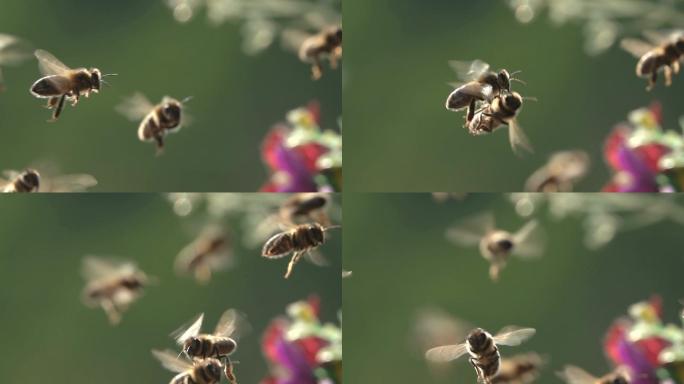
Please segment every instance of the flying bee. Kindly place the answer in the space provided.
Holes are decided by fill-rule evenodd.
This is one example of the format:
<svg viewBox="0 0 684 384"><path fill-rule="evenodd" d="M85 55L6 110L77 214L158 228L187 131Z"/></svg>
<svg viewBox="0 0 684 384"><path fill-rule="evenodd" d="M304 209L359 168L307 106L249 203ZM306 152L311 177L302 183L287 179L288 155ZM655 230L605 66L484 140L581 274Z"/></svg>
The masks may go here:
<svg viewBox="0 0 684 384"><path fill-rule="evenodd" d="M47 109L54 109L51 121L56 121L59 117L64 106L65 100L69 100L74 107L77 104L81 95L88 97L90 93L98 93L102 83L106 84L103 78L114 74L102 75L99 69L95 68L88 69L84 68L71 69L60 61L54 56L48 52L43 50L36 50L35 55L39 62L39 67L40 71L44 76L35 82L31 87L30 91L35 97L48 99L47 104Z"/></svg>
<svg viewBox="0 0 684 384"><path fill-rule="evenodd" d="M223 366L220 360L212 358L191 361L187 360L181 360L169 351L163 351L153 350L152 353L161 363L163 367L173 372L178 374L172 378L169 384L215 384L221 382L221 373Z"/></svg>
<svg viewBox="0 0 684 384"><path fill-rule="evenodd" d="M262 249L262 256L267 258L274 259L281 258L291 253L293 254L288 265L286 273L284 277L289 278L295 266L303 256L307 256L310 261L317 265L325 265L326 263L322 256L313 252L313 250L325 242L325 232L330 229L338 227L324 227L317 223L311 223L298 225L287 231L276 234L266 241Z"/></svg>
<svg viewBox="0 0 684 384"><path fill-rule="evenodd" d="M532 352L528 353L515 355L509 358L502 358L499 371L491 380L491 384L528 384L533 382L539 377L539 372L545 363L545 359L537 353Z"/></svg>
<svg viewBox="0 0 684 384"><path fill-rule="evenodd" d="M538 224L536 220L532 220L523 225L517 232L513 233L496 228L493 215L489 213L484 213L466 220L458 226L447 229L446 234L447 239L458 245L465 246L479 246L480 253L490 264L489 274L492 281L497 281L501 270L505 267L510 256L514 256L524 259L528 259L541 256L543 248L543 240L538 229Z"/></svg>
<svg viewBox="0 0 684 384"><path fill-rule="evenodd" d="M533 152L532 146L517 121L517 117L522 107L524 98L516 92L507 93L494 97L491 103L486 104L475 113L473 118L466 124L470 134L477 136L490 133L504 125L509 127L509 139L511 147L516 155L521 155L523 150Z"/></svg>
<svg viewBox="0 0 684 384"><path fill-rule="evenodd" d="M664 73L666 86L670 86L672 82L672 75L679 73L681 65L680 61L684 55L684 31L676 31L668 34L652 31L645 31L644 35L651 43L638 39L626 38L621 41L622 48L638 58L636 69L637 76L648 78L647 90L649 91L653 89L657 81L658 73L661 69Z"/></svg>
<svg viewBox="0 0 684 384"><path fill-rule="evenodd" d="M476 371L478 378L478 382L485 384L492 384L492 379L496 376L500 369L501 361L498 345L517 346L535 334L535 329L531 328L519 328L510 326L502 329L497 335L493 336L481 328L477 328L470 332L464 343L455 345L448 345L431 348L424 354L427 360L435 362L449 362L467 354L470 356L469 361Z"/></svg>
<svg viewBox="0 0 684 384"><path fill-rule="evenodd" d="M338 61L342 58L342 26L334 26L327 28L315 35L310 36L302 41L298 53L299 58L302 62L312 64L312 79L317 80L322 77L322 68L321 59L327 56L331 69L336 69L338 65Z"/></svg>
<svg viewBox="0 0 684 384"><path fill-rule="evenodd" d="M93 176L86 174L76 174L46 177L42 176L37 170L30 168L23 171L7 170L3 172L6 179L0 179L0 191L7 193L36 192L82 192L97 185L97 181Z"/></svg>
<svg viewBox="0 0 684 384"><path fill-rule="evenodd" d="M2 71L2 66L12 65L10 66L17 65L24 61L28 56L25 51L23 46L25 45L21 40L13 36L5 34L0 34L0 92L4 90L4 85Z"/></svg>
<svg viewBox="0 0 684 384"><path fill-rule="evenodd" d="M192 98L190 97L186 98L181 101L167 96L163 97L162 101L158 105L153 105L142 93L136 93L116 108L118 112L122 114L130 120L135 121L141 120L138 130L138 136L139 140L144 142L153 141L156 143L158 154L163 150L165 144L164 139L167 134L178 132L184 124L187 125L188 119L184 112L184 104Z"/></svg>
<svg viewBox="0 0 684 384"><path fill-rule="evenodd" d="M446 102L446 109L452 111L458 111L467 107L466 125L473 119L476 107L476 102L481 101L489 103L503 92L511 93L511 81L522 81L513 77L518 71L511 74L506 70L502 69L497 73L490 71L490 65L480 60L476 60L470 63L458 61L450 61L450 65L457 73L460 79L463 83L450 84L457 88L448 95Z"/></svg>
<svg viewBox="0 0 684 384"><path fill-rule="evenodd" d="M226 232L220 228L211 226L204 229L198 238L181 250L176 259L175 264L176 271L180 274L185 274L192 273L197 281L204 284L210 280L212 272L228 268L233 264L233 257L231 248L230 239Z"/></svg>
<svg viewBox="0 0 684 384"><path fill-rule="evenodd" d="M82 294L83 302L90 307L101 307L105 312L111 324L119 324L122 314L127 310L129 305L135 301L143 294L143 290L152 280L132 262L100 258L89 256L83 259L82 273L87 283Z"/></svg>
<svg viewBox="0 0 684 384"><path fill-rule="evenodd" d="M559 151L552 155L544 166L533 173L526 182L525 186L525 190L529 192L571 192L574 185L587 174L590 164L589 155L585 152L580 150Z"/></svg>
<svg viewBox="0 0 684 384"><path fill-rule="evenodd" d="M563 371L558 373L559 377L569 384L628 384L632 381L626 371L619 369L604 376L599 378L595 377L579 367L569 365L565 367Z"/></svg>
<svg viewBox="0 0 684 384"><path fill-rule="evenodd" d="M299 193L293 195L280 205L278 215L282 223L289 225L294 225L304 220L310 221L311 220L323 225L330 225L330 220L326 211L330 206L330 195L323 193Z"/></svg>

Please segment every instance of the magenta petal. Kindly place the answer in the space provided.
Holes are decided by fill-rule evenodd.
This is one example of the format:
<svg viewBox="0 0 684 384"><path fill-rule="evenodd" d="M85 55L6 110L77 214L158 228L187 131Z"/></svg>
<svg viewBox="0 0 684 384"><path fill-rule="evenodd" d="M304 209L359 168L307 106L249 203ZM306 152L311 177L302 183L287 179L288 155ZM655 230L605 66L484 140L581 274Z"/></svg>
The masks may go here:
<svg viewBox="0 0 684 384"><path fill-rule="evenodd" d="M655 176L648 167L648 165L644 162L629 148L622 146L617 151L617 160L621 169L629 175L630 179L628 185L619 185L619 192L658 192L658 187L655 178Z"/></svg>
<svg viewBox="0 0 684 384"><path fill-rule="evenodd" d="M297 152L296 152L281 145L274 149L273 158L277 169L287 174L288 178L284 184L277 186L277 192L312 192L316 191L316 185L311 174L310 174L305 162Z"/></svg>
<svg viewBox="0 0 684 384"><path fill-rule="evenodd" d="M278 384L316 384L316 380L303 352L294 344L288 342L281 338L275 342L275 350L278 357L278 361L287 371L288 378L278 379Z"/></svg>
<svg viewBox="0 0 684 384"><path fill-rule="evenodd" d="M624 339L622 339L617 342L616 349L621 364L624 365L630 369L632 378L631 384L658 384L659 382L656 376L655 371L644 354L639 351L634 344L632 344Z"/></svg>

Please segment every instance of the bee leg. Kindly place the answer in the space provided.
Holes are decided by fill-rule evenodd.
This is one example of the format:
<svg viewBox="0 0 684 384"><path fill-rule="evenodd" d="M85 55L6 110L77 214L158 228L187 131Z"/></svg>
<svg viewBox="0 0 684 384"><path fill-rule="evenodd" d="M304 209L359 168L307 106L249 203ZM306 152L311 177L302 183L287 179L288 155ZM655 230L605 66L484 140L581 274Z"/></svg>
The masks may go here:
<svg viewBox="0 0 684 384"><path fill-rule="evenodd" d="M57 104L59 100L59 97L49 97L47 103L46 108L49 109L50 109L54 108Z"/></svg>
<svg viewBox="0 0 684 384"><path fill-rule="evenodd" d="M649 79L649 82L646 89L648 90L646 91L651 91L654 87L656 85L657 79L657 71L653 71Z"/></svg>
<svg viewBox="0 0 684 384"><path fill-rule="evenodd" d="M302 252L295 252L292 257L288 265L286 273L284 277L285 279L289 278L292 272L294 267L298 262L304 253Z"/></svg>
<svg viewBox="0 0 684 384"><path fill-rule="evenodd" d="M333 53L331 53L328 58L329 62L330 68L335 69L338 67L338 57Z"/></svg>
<svg viewBox="0 0 684 384"><path fill-rule="evenodd" d="M157 148L156 155L158 156L162 154L164 150L164 143L163 136L161 135L155 135L154 137L156 144L156 150Z"/></svg>
<svg viewBox="0 0 684 384"><path fill-rule="evenodd" d="M467 110L467 114L466 121L469 123L474 117L476 107L476 103L475 98L473 98L470 103Z"/></svg>
<svg viewBox="0 0 684 384"><path fill-rule="evenodd" d="M121 319L120 313L118 311L113 303L109 300L103 300L101 304L101 306L105 312L111 324L115 325L119 323Z"/></svg>
<svg viewBox="0 0 684 384"><path fill-rule="evenodd" d="M676 62L672 63L671 67L674 73L674 74L678 74L680 70L680 62L678 61L674 61Z"/></svg>
<svg viewBox="0 0 684 384"><path fill-rule="evenodd" d="M672 69L670 66L666 66L664 67L665 85L667 86L671 86L672 80Z"/></svg>
<svg viewBox="0 0 684 384"><path fill-rule="evenodd" d="M78 92L77 91L75 95L72 95L72 98L71 103L72 107L74 107L76 106L78 102L80 97L80 93Z"/></svg>
<svg viewBox="0 0 684 384"><path fill-rule="evenodd" d="M53 113L52 119L47 121L53 122L57 120L61 114L61 113L63 109L66 96L66 93L59 98L59 101L56 108Z"/></svg>
<svg viewBox="0 0 684 384"><path fill-rule="evenodd" d="M314 60L314 62L312 66L312 76L313 80L319 80L322 76L322 66L320 62L320 58L316 55L313 60Z"/></svg>

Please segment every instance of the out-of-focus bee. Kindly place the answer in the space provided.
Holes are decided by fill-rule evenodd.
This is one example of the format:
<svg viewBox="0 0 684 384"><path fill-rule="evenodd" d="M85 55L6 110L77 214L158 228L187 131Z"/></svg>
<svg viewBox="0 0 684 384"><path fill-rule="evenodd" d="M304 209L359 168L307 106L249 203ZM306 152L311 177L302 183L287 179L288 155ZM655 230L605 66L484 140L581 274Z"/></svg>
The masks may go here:
<svg viewBox="0 0 684 384"><path fill-rule="evenodd" d="M352 271L342 270L342 278L348 278L352 276L353 274L353 272Z"/></svg>
<svg viewBox="0 0 684 384"><path fill-rule="evenodd" d="M628 384L632 381L625 370L618 369L602 377L598 378L590 374L581 368L574 366L566 366L563 371L558 373L559 377L569 384Z"/></svg>
<svg viewBox="0 0 684 384"><path fill-rule="evenodd" d="M530 353L520 354L507 358L502 358L499 372L491 380L491 384L528 384L533 382L539 376L539 372L545 363L545 359L537 353L531 352Z"/></svg>
<svg viewBox="0 0 684 384"><path fill-rule="evenodd" d="M103 78L114 74L102 75L99 69L93 68L89 69L83 68L71 69L60 61L54 56L48 52L43 50L36 50L35 55L39 62L39 67L40 71L44 76L35 82L31 87L30 91L36 98L48 98L47 107L54 110L51 121L56 121L59 117L62 111L66 98L70 101L73 107L77 104L81 95L88 97L90 93L98 93L102 84L106 83Z"/></svg>
<svg viewBox="0 0 684 384"><path fill-rule="evenodd" d="M212 272L228 268L233 264L233 256L229 236L224 230L218 227L211 226L204 229L198 238L181 250L176 259L175 264L176 271L180 274L193 274L196 280L201 283L206 283L211 279Z"/></svg>
<svg viewBox="0 0 684 384"><path fill-rule="evenodd" d="M447 229L446 234L447 239L458 245L465 246L478 246L481 254L490 264L489 274L492 281L497 281L500 272L505 266L510 256L516 256L522 259L540 257L543 249L543 240L538 229L538 224L536 220L529 221L515 233L495 228L494 216L490 213L484 213L466 220L458 226Z"/></svg>
<svg viewBox="0 0 684 384"><path fill-rule="evenodd" d="M281 223L288 225L295 225L304 221L313 221L325 226L330 225L330 220L326 211L330 206L330 195L323 193L300 193L292 196L285 201L279 208L278 215Z"/></svg>
<svg viewBox="0 0 684 384"><path fill-rule="evenodd" d="M14 36L4 34L0 34L0 92L4 91L4 84L3 80L2 67L8 65L12 66L17 65L29 57L29 56L25 51L21 40Z"/></svg>
<svg viewBox="0 0 684 384"><path fill-rule="evenodd" d="M221 374L223 366L220 360L212 358L191 360L193 361L179 359L171 351L163 351L153 350L152 353L161 363L163 367L173 372L178 374L172 378L169 384L214 384L221 382Z"/></svg>
<svg viewBox="0 0 684 384"><path fill-rule="evenodd" d="M463 200L467 195L466 193L446 192L433 192L432 194L431 192L433 199L434 200L439 203L443 203L448 201L451 200Z"/></svg>
<svg viewBox="0 0 684 384"><path fill-rule="evenodd" d="M449 94L446 101L446 109L452 111L458 111L467 107L466 125L473 119L476 107L476 102L483 101L489 103L503 92L510 93L510 81L521 81L512 77L516 72L509 74L508 70L502 69L497 73L490 71L490 65L480 60L476 60L472 62L450 61L450 66L457 72L459 79L462 83L456 83L452 84L456 89Z"/></svg>
<svg viewBox="0 0 684 384"><path fill-rule="evenodd" d="M322 256L313 252L316 248L325 242L325 232L330 229L338 227L324 227L317 223L312 223L298 225L287 231L276 234L266 241L262 249L262 256L271 259L281 258L292 253L292 257L288 265L286 273L284 277L289 278L295 266L303 256L307 256L310 261L317 265L325 265L326 263Z"/></svg>
<svg viewBox="0 0 684 384"><path fill-rule="evenodd" d="M97 185L97 181L93 176L85 174L78 174L49 177L42 177L38 171L29 168L23 171L8 170L3 172L5 179L0 179L0 191L7 193L38 192L82 192Z"/></svg>
<svg viewBox="0 0 684 384"><path fill-rule="evenodd" d="M132 262L100 258L89 256L83 259L82 273L86 283L82 296L84 303L90 307L100 307L104 310L112 324L118 324L123 313L127 310L129 305L135 301L143 294L143 290L152 280Z"/></svg>
<svg viewBox="0 0 684 384"><path fill-rule="evenodd" d="M492 384L492 378L496 376L500 369L501 361L498 345L517 346L535 334L535 329L531 328L518 328L509 326L501 330L497 335L493 336L481 328L477 328L469 333L464 343L455 345L448 345L431 348L425 354L426 359L435 362L449 362L467 354L471 357L469 360L475 369L478 377L478 381L485 384Z"/></svg>
<svg viewBox="0 0 684 384"><path fill-rule="evenodd" d="M525 190L529 192L571 192L574 185L587 174L590 164L589 155L585 152L580 150L558 151L551 156L546 164L531 175L526 182L525 186Z"/></svg>
<svg viewBox="0 0 684 384"><path fill-rule="evenodd" d="M474 117L467 124L469 133L476 136L490 133L503 126L508 126L509 130L509 139L511 147L516 154L521 155L523 150L533 152L532 147L519 124L518 125L517 117L522 107L524 98L516 92L512 92L499 95L493 98L491 103L485 105L475 112Z"/></svg>
<svg viewBox="0 0 684 384"><path fill-rule="evenodd" d="M639 39L626 38L621 41L621 46L627 51L639 59L636 68L636 76L648 78L648 83L647 90L652 90L657 81L657 74L662 69L665 76L665 85L670 86L672 82L672 75L679 73L681 65L680 61L684 55L684 31L677 31L670 33L664 33L653 31L645 31L644 36L651 42L649 43Z"/></svg>
<svg viewBox="0 0 684 384"><path fill-rule="evenodd" d="M312 65L312 79L317 80L322 77L322 59L327 58L332 69L337 68L338 62L342 57L342 30L341 26L334 26L325 28L317 34L311 35L302 30L294 29L288 29L283 32L283 42L291 49L297 52L298 56L301 61Z"/></svg>

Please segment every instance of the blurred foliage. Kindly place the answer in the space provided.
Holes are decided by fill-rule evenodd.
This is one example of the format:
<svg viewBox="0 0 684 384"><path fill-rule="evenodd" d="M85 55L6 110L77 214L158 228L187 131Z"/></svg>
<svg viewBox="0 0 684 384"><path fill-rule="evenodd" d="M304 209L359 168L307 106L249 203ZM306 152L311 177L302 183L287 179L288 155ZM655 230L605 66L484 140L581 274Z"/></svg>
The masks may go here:
<svg viewBox="0 0 684 384"><path fill-rule="evenodd" d="M256 191L270 174L260 157L260 145L267 132L291 109L315 99L320 102L324 128L337 129L341 110L341 71L330 71L318 82L311 81L310 66L299 61L296 54L274 45L257 56L247 56L243 50L244 33L240 24L209 25L199 17L181 25L176 21L163 0L99 2L83 0L68 0L60 3L35 0L5 0L0 3L1 32L24 38L35 48L47 49L71 67L98 67L105 73L118 73L100 93L80 102L76 108L67 107L59 121L51 124L45 122L51 115L43 106L45 101L33 98L27 90L39 76L36 60L29 60L19 67L2 68L7 90L0 94L0 126L4 145L0 159L0 168L21 169L37 161L53 161L63 173L90 173L99 180L97 191ZM136 134L137 126L115 112L114 107L135 91L140 91L155 101L166 95L178 97L194 96L188 104L188 113L194 117L193 123L170 137L165 153L156 158L152 144L139 142Z"/></svg>
<svg viewBox="0 0 684 384"><path fill-rule="evenodd" d="M664 111L664 126L676 126L679 116L683 114L679 100L684 96L684 79L681 74L673 79L673 85L667 89L660 82L651 94L644 91L646 81L635 76L636 59L616 46L596 58L585 54L582 25L573 22L558 26L544 17L539 17L524 25L517 21L506 0L471 1L435 0L428 2L413 0L379 0L374 1L347 1L344 8L346 37L345 86L343 93L347 126L355 127L345 136L355 155L346 163L348 184L356 191L519 191L530 174L544 163L552 152L569 149L582 149L591 156L592 167L587 178L575 187L580 191L597 191L609 177L609 170L603 165L602 146L613 125L635 108L660 100ZM514 84L513 89L525 96L537 97L539 101L525 104L518 120L536 149L535 155L519 159L510 151L506 130L481 137L471 137L463 127L463 114L446 112L444 102L452 89L445 84L457 79L448 65L448 60L471 60L480 58L496 69L523 70L519 76L527 85Z"/></svg>
<svg viewBox="0 0 684 384"><path fill-rule="evenodd" d="M241 240L248 232L245 210L215 219L230 229L234 239L236 268L216 273L208 286L199 286L191 277L176 277L172 265L177 253L194 239L210 218L202 217L181 219L175 215L171 205L160 195L102 195L2 196L0 208L5 219L0 224L0 279L3 285L0 296L3 313L0 317L4 343L13 350L0 361L0 382L53 383L95 382L104 384L127 382L166 383L173 377L149 354L152 348L177 348L168 334L199 313L204 311L207 329L213 328L221 313L232 306L247 314L252 331L240 339L234 360L239 361L235 369L240 383L256 383L270 371L261 349L261 337L271 320L284 314L289 304L317 294L321 300L321 321L336 323L341 305L341 233L336 233L321 250L331 262L331 267L321 268L302 262L288 282L281 278L286 264L260 258L260 244L245 245ZM147 289L144 296L130 307L119 327L110 326L103 311L85 307L79 299L84 282L79 275L82 257L87 254L112 255L133 260L147 273L160 281ZM285 199L286 195L243 194L222 196L249 199L254 211L261 198L265 207L272 207L275 201Z"/></svg>
<svg viewBox="0 0 684 384"><path fill-rule="evenodd" d="M354 270L354 276L344 280L345 337L344 342L348 381L355 383L374 382L380 376L384 382L475 383L475 372L465 359L452 363L442 376L433 376L413 335L416 316L426 307L439 308L476 326L495 331L506 325L530 326L537 329L537 335L519 347L501 347L503 357L533 351L550 359L537 383L559 382L554 373L567 364L574 364L598 375L613 369L603 353L602 338L614 319L622 315L630 304L647 299L654 293L663 295L664 321L679 323L681 306L677 303L683 294L681 282L684 259L680 251L681 222L674 221L662 207L684 206L684 197L657 196L621 195L610 201L605 194L553 194L554 203L540 195L534 206L520 211L538 219L546 234L546 251L541 259L527 261L511 260L498 283L492 283L487 276L488 264L475 248L457 248L445 239L445 228L484 210L493 211L501 229L518 229L526 219L519 217L509 195L475 194L438 203L428 194L348 194L345 198L345 267ZM599 249L591 249L584 245L585 232L595 229L585 227L588 211L601 209L624 218L624 223L647 223L636 219L640 211L647 217L659 217L648 221L649 226L623 227ZM646 215L651 205L659 214Z"/></svg>

